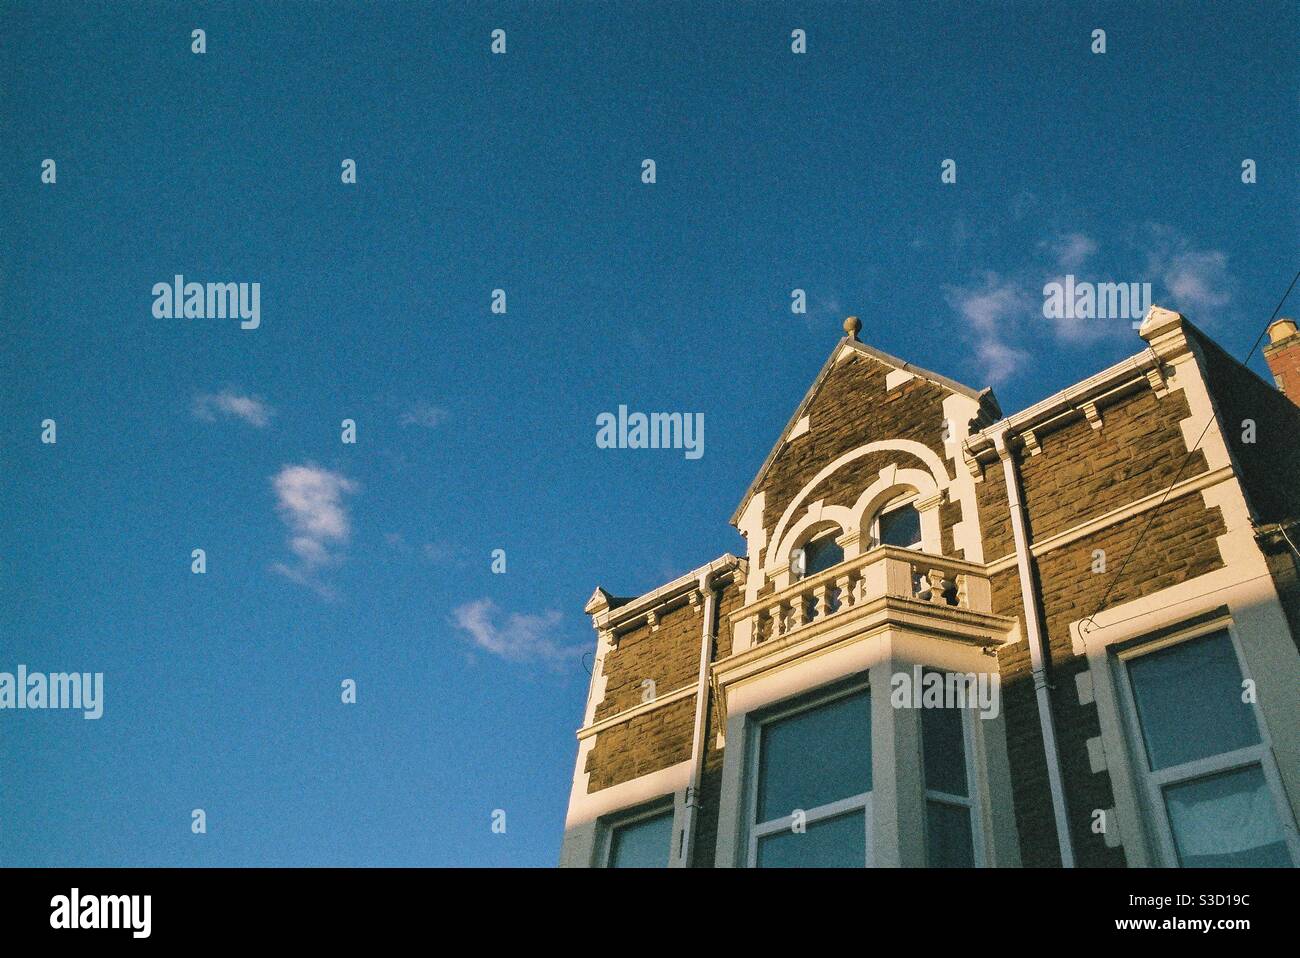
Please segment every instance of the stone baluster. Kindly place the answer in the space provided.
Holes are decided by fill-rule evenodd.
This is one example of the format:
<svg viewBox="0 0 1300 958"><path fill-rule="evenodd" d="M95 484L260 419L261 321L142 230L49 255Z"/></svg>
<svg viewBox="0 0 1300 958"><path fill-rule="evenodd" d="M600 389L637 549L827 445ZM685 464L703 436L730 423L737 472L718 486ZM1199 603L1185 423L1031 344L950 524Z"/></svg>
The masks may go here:
<svg viewBox="0 0 1300 958"><path fill-rule="evenodd" d="M823 618L829 613L827 591L827 587L824 583L815 587L813 591L813 600L812 621Z"/></svg>
<svg viewBox="0 0 1300 958"><path fill-rule="evenodd" d="M944 573L940 570L935 568L931 568L926 572L926 577L929 587L929 602L936 604L946 604L944 593Z"/></svg>
<svg viewBox="0 0 1300 958"><path fill-rule="evenodd" d="M847 574L839 576L836 580L836 587L838 591L839 611L844 611L849 609L855 604L850 593L850 576Z"/></svg>
<svg viewBox="0 0 1300 958"><path fill-rule="evenodd" d="M779 638L782 632L782 602L776 602L767 608L766 614L770 621L769 639L775 639Z"/></svg>

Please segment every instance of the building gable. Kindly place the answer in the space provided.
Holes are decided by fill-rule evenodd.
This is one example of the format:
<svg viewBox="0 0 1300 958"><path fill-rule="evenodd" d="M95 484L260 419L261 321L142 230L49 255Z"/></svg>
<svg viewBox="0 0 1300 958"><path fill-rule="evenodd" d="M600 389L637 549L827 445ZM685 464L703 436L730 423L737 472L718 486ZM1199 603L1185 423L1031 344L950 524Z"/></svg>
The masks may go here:
<svg viewBox="0 0 1300 958"><path fill-rule="evenodd" d="M910 490L934 507L943 523L934 526L935 549L958 555L964 551L954 541L954 528L968 517L975 528L974 516L965 517L952 484L962 480L960 445L971 432L1000 415L991 392L974 390L846 337L836 346L745 495L732 523L747 537L751 560L757 559L759 575L751 586L756 596L789 552L791 542L812 522L834 523L852 538L870 520L876 492L888 498L896 490Z"/></svg>

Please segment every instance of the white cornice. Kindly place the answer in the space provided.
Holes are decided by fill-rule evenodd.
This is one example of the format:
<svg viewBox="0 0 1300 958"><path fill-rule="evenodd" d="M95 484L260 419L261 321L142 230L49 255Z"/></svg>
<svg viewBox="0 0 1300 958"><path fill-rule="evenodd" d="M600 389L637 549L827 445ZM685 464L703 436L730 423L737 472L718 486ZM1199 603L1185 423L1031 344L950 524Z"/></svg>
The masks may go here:
<svg viewBox="0 0 1300 958"><path fill-rule="evenodd" d="M964 445L963 454L973 472L982 458L990 458L994 450L994 437L999 434L1018 437L1033 455L1039 447L1038 434L1082 415L1097 429L1101 421L1099 407L1102 403L1115 400L1146 383L1159 395L1163 394L1165 369L1172 362L1189 353L1188 330L1194 328L1180 314L1152 305L1139 333L1149 343L1146 350L1121 361L1022 410L981 429Z"/></svg>
<svg viewBox="0 0 1300 958"><path fill-rule="evenodd" d="M745 561L728 552L720 557L628 602L593 615L593 627L599 630L615 630L621 627L625 630L637 619L677 599L689 600L690 593L699 587L701 576L708 571L717 574L734 571L742 567Z"/></svg>

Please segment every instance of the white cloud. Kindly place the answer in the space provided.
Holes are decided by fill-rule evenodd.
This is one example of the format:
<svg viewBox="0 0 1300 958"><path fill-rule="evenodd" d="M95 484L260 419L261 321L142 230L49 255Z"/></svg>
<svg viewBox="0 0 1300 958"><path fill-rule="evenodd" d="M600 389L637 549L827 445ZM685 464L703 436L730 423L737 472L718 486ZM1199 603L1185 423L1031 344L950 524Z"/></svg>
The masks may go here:
<svg viewBox="0 0 1300 958"><path fill-rule="evenodd" d="M446 409L428 404L419 404L405 411L399 420L402 426L414 425L426 428L434 428L441 424L450 415Z"/></svg>
<svg viewBox="0 0 1300 958"><path fill-rule="evenodd" d="M1211 324L1233 298L1233 283L1227 268L1227 255L1221 251L1199 248L1171 226L1159 224L1148 224L1143 242L1147 249L1149 277L1156 289L1156 301L1167 307L1183 313L1193 321L1202 324Z"/></svg>
<svg viewBox="0 0 1300 958"><path fill-rule="evenodd" d="M317 572L342 561L342 550L347 544L352 529L343 501L344 494L353 493L359 488L355 482L337 473L310 464L285 466L271 479L277 498L277 513L290 531L288 546L296 558L296 564L275 563L272 569L292 580L311 587L324 596L331 597L333 592L319 581Z"/></svg>
<svg viewBox="0 0 1300 958"><path fill-rule="evenodd" d="M1232 297L1227 291L1226 254L1216 251L1184 253L1176 256L1168 263L1162 276L1162 280L1176 302L1193 309L1225 306Z"/></svg>
<svg viewBox="0 0 1300 958"><path fill-rule="evenodd" d="M1099 245L1082 231L1065 232L1037 243L1036 253L1006 275L990 271L965 286L945 286L945 298L965 323L976 364L985 380L996 385L1023 371L1030 358L1050 345L1087 346L1109 338L1124 338L1136 352L1142 345L1126 318L1104 319L1078 318L1049 319L1044 316L1045 286L1052 282L1065 284L1065 273L1075 274L1077 283L1151 283L1154 302L1185 312L1192 320L1210 324L1232 300L1233 288L1224 252L1198 248L1171 227L1149 223L1142 232L1122 238L1128 246L1128 268L1104 274L1091 262ZM1146 271L1139 265L1145 257ZM1088 264L1087 274L1078 274Z"/></svg>
<svg viewBox="0 0 1300 958"><path fill-rule="evenodd" d="M1028 352L1012 345L1009 341L1032 315L1032 304L1027 293L1016 281L988 272L981 283L966 287L945 287L945 295L948 302L961 316L970 332L977 360L989 382L996 383L1004 381L1016 373L1031 356Z"/></svg>
<svg viewBox="0 0 1300 958"><path fill-rule="evenodd" d="M1052 253L1056 259L1057 266L1061 271L1069 272L1080 268L1097 250L1096 242L1082 233L1069 233L1044 244Z"/></svg>
<svg viewBox="0 0 1300 958"><path fill-rule="evenodd" d="M206 421L215 421L218 413L238 418L257 428L266 428L273 412L260 397L240 394L228 388L214 394L202 394L196 397L193 410L195 416Z"/></svg>
<svg viewBox="0 0 1300 958"><path fill-rule="evenodd" d="M457 607L453 613L455 623L478 648L509 661L555 663L581 654L584 649L580 645L562 646L553 634L562 616L558 611L549 611L541 615L510 614L499 624L499 611L491 599L479 599Z"/></svg>

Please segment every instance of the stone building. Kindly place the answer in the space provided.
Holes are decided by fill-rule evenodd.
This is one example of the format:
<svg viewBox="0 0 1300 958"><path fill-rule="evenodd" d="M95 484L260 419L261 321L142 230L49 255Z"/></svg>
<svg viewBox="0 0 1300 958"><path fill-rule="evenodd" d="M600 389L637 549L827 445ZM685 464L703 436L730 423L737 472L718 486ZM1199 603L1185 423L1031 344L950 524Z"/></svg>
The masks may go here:
<svg viewBox="0 0 1300 958"><path fill-rule="evenodd" d="M853 318L742 498L731 521L747 540L746 558L727 554L639 597L618 597L598 587L586 607L598 636L561 853L565 866L1290 866L1300 861L1300 575L1300 408L1300 337L1287 319L1274 324L1266 356L1282 390L1265 384L1177 313L1152 307L1139 330L1147 348L1019 412L1006 416L990 390L975 390L862 344Z"/></svg>

